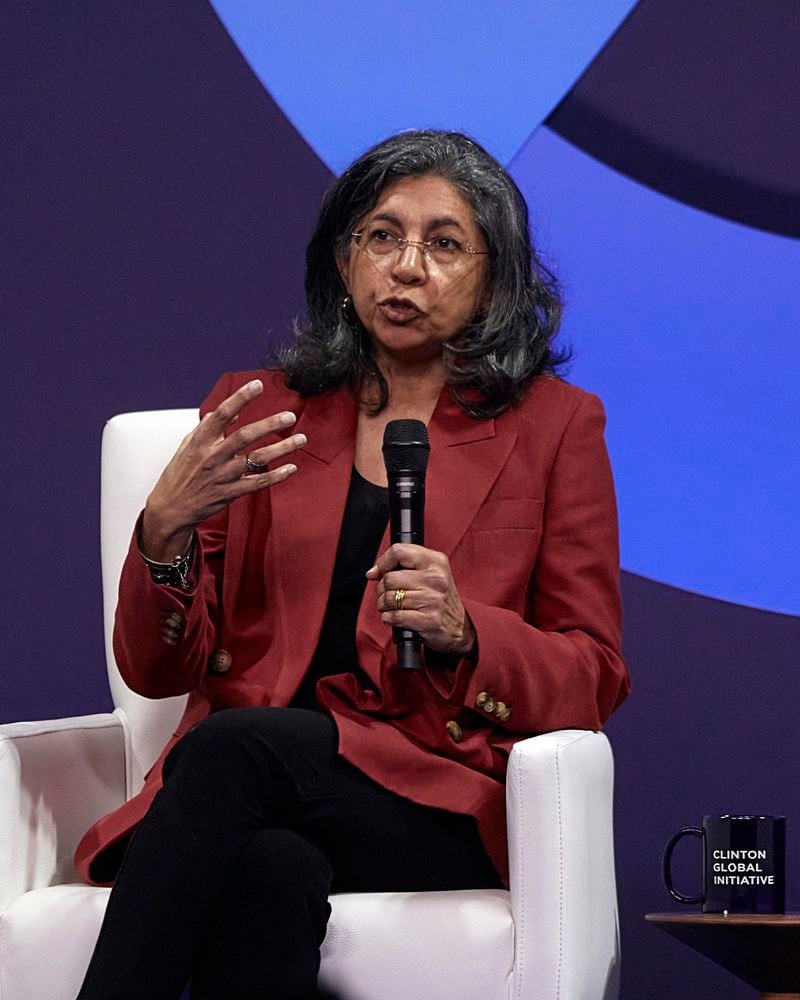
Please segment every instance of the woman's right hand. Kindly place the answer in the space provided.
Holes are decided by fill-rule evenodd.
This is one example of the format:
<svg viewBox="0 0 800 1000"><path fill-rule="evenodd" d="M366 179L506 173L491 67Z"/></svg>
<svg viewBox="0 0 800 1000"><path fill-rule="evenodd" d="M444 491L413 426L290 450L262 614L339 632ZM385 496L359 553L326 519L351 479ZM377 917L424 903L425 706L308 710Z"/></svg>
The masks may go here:
<svg viewBox="0 0 800 1000"><path fill-rule="evenodd" d="M197 427L186 436L149 495L143 517L139 546L144 555L157 562L166 562L187 552L196 526L237 498L283 481L296 471L296 465L284 464L272 470L250 473L247 461L264 466L285 456L305 444L306 438L301 433L248 453L252 443L276 431L284 430L297 420L293 413L283 412L242 426L225 436L225 432L246 405L262 392L264 385L258 379L244 385L203 418Z"/></svg>

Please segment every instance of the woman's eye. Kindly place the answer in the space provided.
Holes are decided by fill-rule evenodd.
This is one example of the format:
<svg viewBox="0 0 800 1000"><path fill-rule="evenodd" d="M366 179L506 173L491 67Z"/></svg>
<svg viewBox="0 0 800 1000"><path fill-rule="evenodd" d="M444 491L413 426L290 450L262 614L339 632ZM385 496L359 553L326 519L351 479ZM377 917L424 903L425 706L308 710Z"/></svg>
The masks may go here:
<svg viewBox="0 0 800 1000"><path fill-rule="evenodd" d="M460 249L460 245L457 240L450 237L438 237L432 243L433 247L437 250L448 252L454 252Z"/></svg>
<svg viewBox="0 0 800 1000"><path fill-rule="evenodd" d="M378 229L370 232L369 237L370 241L377 243L392 242L395 238L392 234L385 230Z"/></svg>

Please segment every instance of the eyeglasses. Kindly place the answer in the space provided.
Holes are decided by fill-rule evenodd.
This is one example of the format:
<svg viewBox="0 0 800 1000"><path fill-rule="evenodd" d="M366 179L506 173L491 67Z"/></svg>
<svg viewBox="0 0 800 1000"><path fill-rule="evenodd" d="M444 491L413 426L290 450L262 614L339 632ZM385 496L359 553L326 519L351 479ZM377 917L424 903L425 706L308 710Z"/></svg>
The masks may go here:
<svg viewBox="0 0 800 1000"><path fill-rule="evenodd" d="M427 241L415 241L398 237L384 229L375 229L368 232L363 230L351 233L351 237L358 248L374 259L381 260L400 253L408 246L419 247L425 259L434 262L437 266L445 268L460 264L465 260L465 255L486 255L490 252L476 250L449 236L443 236Z"/></svg>

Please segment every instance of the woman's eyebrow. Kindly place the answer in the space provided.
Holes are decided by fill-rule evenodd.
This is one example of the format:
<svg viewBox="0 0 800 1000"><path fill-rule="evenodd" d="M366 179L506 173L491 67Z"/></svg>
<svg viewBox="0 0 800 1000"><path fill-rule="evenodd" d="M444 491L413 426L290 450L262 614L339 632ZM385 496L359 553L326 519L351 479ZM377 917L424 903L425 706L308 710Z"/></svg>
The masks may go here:
<svg viewBox="0 0 800 1000"><path fill-rule="evenodd" d="M397 217L387 213L381 213L371 217L370 222L381 221L388 222L402 229L402 222Z"/></svg>
<svg viewBox="0 0 800 1000"><path fill-rule="evenodd" d="M464 227L455 219L451 217L442 217L431 220L428 227L431 228L440 228L448 226L456 228L464 232Z"/></svg>

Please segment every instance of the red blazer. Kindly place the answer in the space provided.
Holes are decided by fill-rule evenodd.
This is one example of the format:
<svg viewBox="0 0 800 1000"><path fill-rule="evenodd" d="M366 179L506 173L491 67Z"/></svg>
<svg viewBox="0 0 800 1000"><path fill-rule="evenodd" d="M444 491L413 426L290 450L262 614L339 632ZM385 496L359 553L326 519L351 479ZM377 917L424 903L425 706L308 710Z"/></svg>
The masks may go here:
<svg viewBox="0 0 800 1000"><path fill-rule="evenodd" d="M603 439L604 413L597 398L551 377L539 377L521 404L493 420L478 421L465 414L444 389L429 425L431 450L426 487L426 546L448 554L459 593L478 634L477 664L428 656L420 672L397 671L391 633L376 611L375 583L368 583L357 621L357 643L361 664L375 690L363 690L351 673L322 679L317 698L337 722L340 754L381 784L417 802L475 816L489 855L507 880L504 780L509 750L520 737L563 728L598 729L629 691L628 675L620 654L617 523L612 479ZM122 572L114 639L115 655L125 681L135 692L154 698L190 693L179 729L147 777L143 791L99 822L83 837L75 856L79 872L91 882L90 867L98 852L127 835L144 814L161 783L161 763L175 741L212 711L233 706L288 706L312 658L321 629L354 455L357 406L346 389L305 400L287 389L279 371L225 375L202 408L205 413L250 378L261 377L266 389L239 418L250 421L289 408L299 419L289 433L304 432L309 443L293 458L299 471L283 484L238 500L203 525L198 533L204 562L196 593L153 585L133 543ZM168 645L161 637L164 614L176 611L186 618L180 645Z"/></svg>

